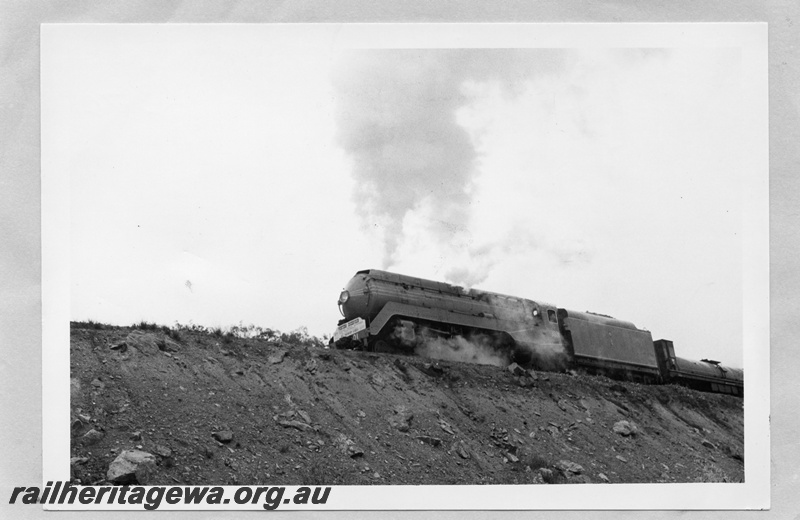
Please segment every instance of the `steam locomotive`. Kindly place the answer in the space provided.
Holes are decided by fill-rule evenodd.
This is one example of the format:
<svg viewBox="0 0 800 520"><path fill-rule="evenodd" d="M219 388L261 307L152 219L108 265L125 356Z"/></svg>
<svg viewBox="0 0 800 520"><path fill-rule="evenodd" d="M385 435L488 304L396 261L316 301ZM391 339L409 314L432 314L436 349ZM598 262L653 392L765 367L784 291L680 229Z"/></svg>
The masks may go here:
<svg viewBox="0 0 800 520"><path fill-rule="evenodd" d="M455 349L462 348L465 342L475 348L501 358L507 363L512 362L542 370L574 369L619 379L652 384L679 384L703 391L743 396L743 370L722 366L718 361L708 360L694 361L675 356L673 341L662 339L653 341L650 331L637 328L634 324L597 313L572 311L546 303L500 294L463 288L455 285L371 269L357 272L340 294L338 304L342 316L332 340L336 348L354 348L372 351L413 353L421 347L432 343L449 344Z"/></svg>

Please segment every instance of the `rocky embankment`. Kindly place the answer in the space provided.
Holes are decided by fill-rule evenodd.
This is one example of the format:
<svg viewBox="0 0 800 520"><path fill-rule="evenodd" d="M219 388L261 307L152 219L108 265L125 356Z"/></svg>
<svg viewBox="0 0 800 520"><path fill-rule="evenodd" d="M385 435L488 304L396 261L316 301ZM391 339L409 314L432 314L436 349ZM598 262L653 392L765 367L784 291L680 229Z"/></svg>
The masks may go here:
<svg viewBox="0 0 800 520"><path fill-rule="evenodd" d="M134 328L73 324L71 332L71 417L73 478L81 483L355 485L384 484L476 484L686 482L741 482L744 477L742 400L730 396L706 394L674 386L646 386L590 376L527 371L515 366L503 368L385 354L330 350L315 344L269 339L245 339L193 330L139 330Z"/></svg>

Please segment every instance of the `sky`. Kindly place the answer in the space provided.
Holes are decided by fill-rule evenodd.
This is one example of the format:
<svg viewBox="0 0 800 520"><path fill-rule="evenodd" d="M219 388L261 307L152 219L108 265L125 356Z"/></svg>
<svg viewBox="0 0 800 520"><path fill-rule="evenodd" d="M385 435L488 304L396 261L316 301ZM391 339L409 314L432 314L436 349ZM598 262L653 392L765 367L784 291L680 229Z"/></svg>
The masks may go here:
<svg viewBox="0 0 800 520"><path fill-rule="evenodd" d="M321 38L278 37L264 26L63 26L43 41L43 152L56 172L69 177L69 233L70 319L128 325L141 320L225 327L242 323L288 331L304 326L314 335L332 334L340 316L335 301L355 271L376 268L612 315L674 341L677 355L742 366L743 179L753 171L750 116L754 103L742 88L741 52L737 47L611 48L352 48Z"/></svg>

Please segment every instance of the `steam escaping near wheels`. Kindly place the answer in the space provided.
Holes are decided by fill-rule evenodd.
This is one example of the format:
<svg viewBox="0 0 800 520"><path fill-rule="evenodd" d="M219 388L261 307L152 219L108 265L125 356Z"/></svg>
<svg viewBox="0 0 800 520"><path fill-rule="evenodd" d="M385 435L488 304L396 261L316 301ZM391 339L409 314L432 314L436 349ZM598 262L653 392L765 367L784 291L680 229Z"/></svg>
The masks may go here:
<svg viewBox="0 0 800 520"><path fill-rule="evenodd" d="M502 346L490 336L485 334L474 334L467 337L459 335L448 337L440 336L428 328L423 328L410 339L403 326L397 326L391 336L407 350L419 356L443 360L465 362L503 367L507 366L511 361L513 354L510 349L503 350Z"/></svg>
<svg viewBox="0 0 800 520"><path fill-rule="evenodd" d="M420 356L443 360L464 362L505 367L511 362L510 357L494 350L490 346L477 342L473 342L461 336L457 336L449 339L436 338L426 341L415 349L415 354Z"/></svg>

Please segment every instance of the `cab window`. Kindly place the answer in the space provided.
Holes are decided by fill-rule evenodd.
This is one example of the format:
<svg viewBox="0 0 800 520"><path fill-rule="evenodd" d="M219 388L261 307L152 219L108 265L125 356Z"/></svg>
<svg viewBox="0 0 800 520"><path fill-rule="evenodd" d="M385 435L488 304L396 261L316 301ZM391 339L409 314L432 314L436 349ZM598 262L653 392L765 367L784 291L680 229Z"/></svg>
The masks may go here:
<svg viewBox="0 0 800 520"><path fill-rule="evenodd" d="M553 323L555 323L557 322L556 317L556 312L553 310L548 310L547 312L549 321Z"/></svg>

